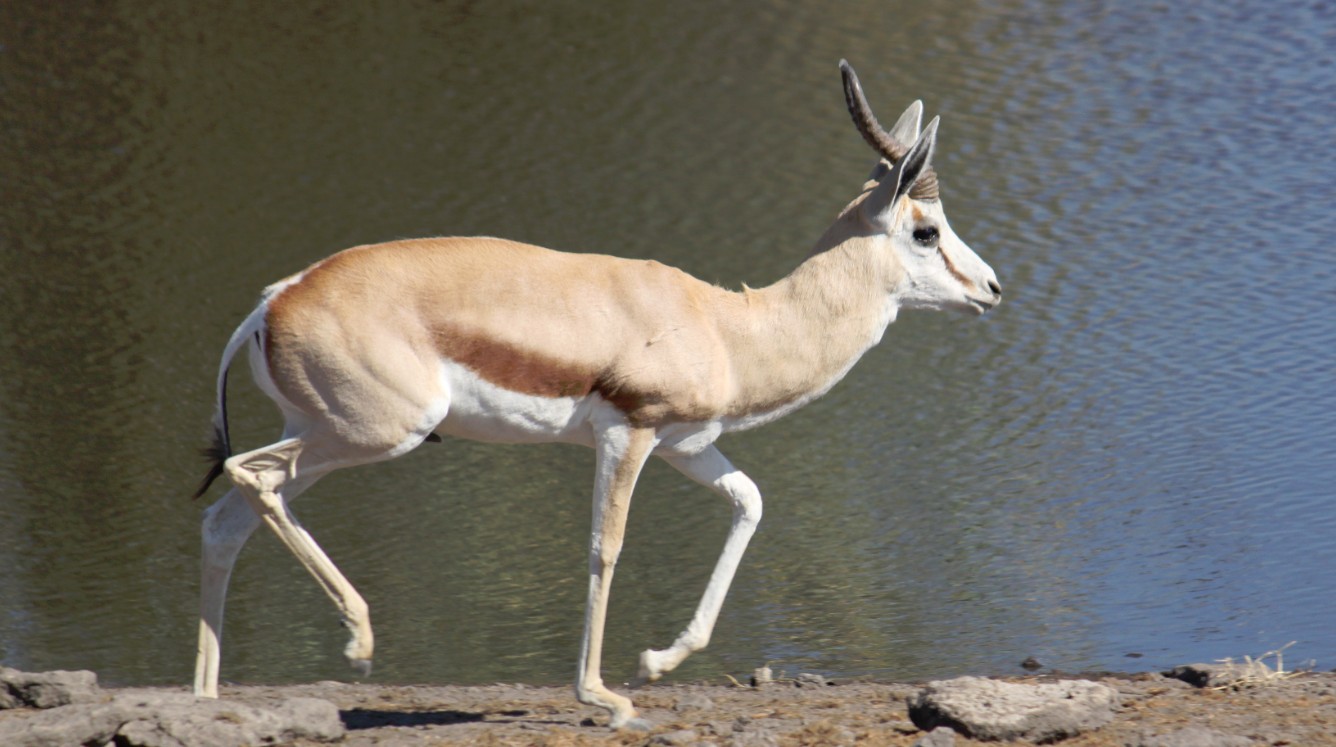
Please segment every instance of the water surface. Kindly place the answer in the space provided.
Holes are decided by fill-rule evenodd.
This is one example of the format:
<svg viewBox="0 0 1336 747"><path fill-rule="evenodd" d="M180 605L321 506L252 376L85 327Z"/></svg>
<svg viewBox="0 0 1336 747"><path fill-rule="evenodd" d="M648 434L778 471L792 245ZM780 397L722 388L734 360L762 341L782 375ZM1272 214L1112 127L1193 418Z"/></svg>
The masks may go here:
<svg viewBox="0 0 1336 747"><path fill-rule="evenodd" d="M1223 2L1202 10L1137 3L846 3L839 13L791 0L726 11L704 6L402 4L393 10L268 7L244 15L150 3L119 7L20 4L0 10L0 503L0 663L24 669L93 668L115 683L185 683L193 663L200 502L192 503L220 349L264 285L346 245L420 235L493 234L565 249L655 258L729 287L766 285L789 271L858 188L873 162L845 115L835 63L849 57L884 121L917 97L943 119L937 162L952 226L997 270L1007 301L985 319L905 313L847 380L821 401L780 422L720 443L767 495L766 513L710 645L673 676L684 679L743 673L760 664L844 676L915 678L1012 671L1026 655L1063 669L1141 669L1262 652L1296 640L1287 658L1336 665L1333 479L1336 475L1336 272L1332 260L1336 180L1325 159L1336 118L1335 13L1324 4ZM566 681L572 673L582 616L592 454L575 446L512 447L453 442L327 478L295 505L304 523L371 603L378 644L376 682ZM688 620L727 530L729 507L658 463L641 479L614 591L605 663L610 682L632 675L638 650L668 644ZM257 534L240 559L229 600L223 678L283 682L346 677L342 630L321 591L269 535ZM234 376L231 423L241 447L272 440L280 419L242 376Z"/></svg>

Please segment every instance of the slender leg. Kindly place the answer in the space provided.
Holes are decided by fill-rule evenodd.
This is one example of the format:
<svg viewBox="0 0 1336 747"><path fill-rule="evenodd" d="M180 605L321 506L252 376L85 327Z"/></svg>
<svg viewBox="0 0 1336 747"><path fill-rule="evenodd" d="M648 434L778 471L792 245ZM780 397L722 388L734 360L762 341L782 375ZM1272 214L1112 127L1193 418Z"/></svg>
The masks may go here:
<svg viewBox="0 0 1336 747"><path fill-rule="evenodd" d="M285 497L290 488L303 480L298 479L298 461L302 454L303 441L297 438L281 441L269 447L232 457L225 464L226 470L254 511L316 580L336 605L351 636L344 653L354 667L365 673L369 672L374 643L367 604L313 539L298 523L290 511ZM306 472L303 478L312 479L314 475L323 474L322 465L303 465Z"/></svg>
<svg viewBox="0 0 1336 747"><path fill-rule="evenodd" d="M196 696L216 698L219 673L220 651L224 605L229 579L238 554L246 541L260 524L260 519L246 502L237 489L233 488L221 499L206 510L203 521L200 618L194 689Z"/></svg>
<svg viewBox="0 0 1336 747"><path fill-rule="evenodd" d="M601 658L608 600L614 569L622 546L631 497L638 476L655 443L653 431L620 427L598 434L592 532L589 557L590 579L585 626L577 674L576 693L580 702L605 708L611 713L610 727L648 728L648 724L639 718L630 700L605 688L601 676Z"/></svg>
<svg viewBox="0 0 1336 747"><path fill-rule="evenodd" d="M220 647L226 594L231 574L240 551L254 531L263 522L236 487L205 511L202 527L202 557L200 618L194 689L195 695L216 698L220 663ZM315 482L315 478L297 478L284 487L285 500L291 500Z"/></svg>
<svg viewBox="0 0 1336 747"><path fill-rule="evenodd" d="M684 457L668 456L666 460L685 475L729 498L733 506L732 524L722 551L692 621L668 649L660 650L649 649L641 653L637 680L643 682L653 681L677 667L688 655L705 647L709 641L728 590L740 561L762 515L762 500L758 489L746 475L736 469L713 445L698 454Z"/></svg>

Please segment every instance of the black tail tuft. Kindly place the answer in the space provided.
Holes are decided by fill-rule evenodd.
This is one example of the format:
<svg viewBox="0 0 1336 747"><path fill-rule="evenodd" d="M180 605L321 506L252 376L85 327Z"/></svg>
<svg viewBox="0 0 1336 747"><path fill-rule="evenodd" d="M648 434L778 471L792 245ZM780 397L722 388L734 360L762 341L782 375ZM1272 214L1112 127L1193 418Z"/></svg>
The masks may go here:
<svg viewBox="0 0 1336 747"><path fill-rule="evenodd" d="M215 479L222 475L224 470L224 462L231 456L229 447L226 442L224 434L219 430L215 429L212 443L201 450L201 454L210 462L210 468L199 487L193 495L191 499L198 499L206 492Z"/></svg>

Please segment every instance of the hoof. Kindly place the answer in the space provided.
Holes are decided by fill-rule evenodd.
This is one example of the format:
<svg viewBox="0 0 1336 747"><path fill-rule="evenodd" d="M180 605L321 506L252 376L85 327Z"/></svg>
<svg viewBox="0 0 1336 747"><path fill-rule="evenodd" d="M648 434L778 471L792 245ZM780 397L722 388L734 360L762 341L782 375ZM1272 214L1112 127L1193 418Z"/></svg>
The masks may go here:
<svg viewBox="0 0 1336 747"><path fill-rule="evenodd" d="M362 677L369 677L372 670L372 661L369 659L350 659L349 662L352 668Z"/></svg>
<svg viewBox="0 0 1336 747"><path fill-rule="evenodd" d="M657 660L661 653L651 649L647 649L640 654L637 674L630 684L634 687L639 687L656 681L663 676Z"/></svg>

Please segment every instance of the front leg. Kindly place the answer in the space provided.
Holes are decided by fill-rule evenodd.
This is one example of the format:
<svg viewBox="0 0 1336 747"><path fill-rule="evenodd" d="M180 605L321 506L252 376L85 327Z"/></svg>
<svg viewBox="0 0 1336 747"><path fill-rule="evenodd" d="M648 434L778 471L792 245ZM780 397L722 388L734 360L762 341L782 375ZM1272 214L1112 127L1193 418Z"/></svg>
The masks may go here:
<svg viewBox="0 0 1336 747"><path fill-rule="evenodd" d="M596 474L589 559L590 577L585 626L577 675L576 694L580 702L605 708L611 713L610 727L648 729L648 724L639 718L630 700L608 689L601 679L601 660L607 608L613 572L623 543L632 492L639 474L655 443L654 431L620 426L599 433L597 437Z"/></svg>
<svg viewBox="0 0 1336 747"><path fill-rule="evenodd" d="M704 648L708 643L737 568L762 515L762 499L759 491L753 482L727 460L717 448L712 445L700 453L688 456L667 456L666 460L685 475L727 497L733 505L732 524L722 551L692 621L668 649L660 650L647 650L641 653L637 680L641 682L651 682L677 667L690 654Z"/></svg>

